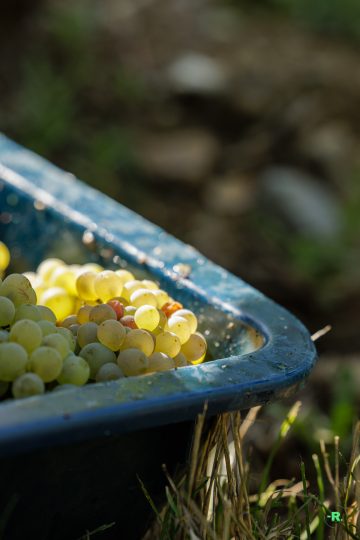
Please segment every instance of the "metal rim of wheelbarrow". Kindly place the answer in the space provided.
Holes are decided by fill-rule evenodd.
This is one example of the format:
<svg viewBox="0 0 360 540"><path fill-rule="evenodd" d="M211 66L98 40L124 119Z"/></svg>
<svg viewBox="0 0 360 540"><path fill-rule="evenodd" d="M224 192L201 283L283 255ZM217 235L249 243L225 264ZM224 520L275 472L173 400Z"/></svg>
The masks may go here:
<svg viewBox="0 0 360 540"><path fill-rule="evenodd" d="M63 171L0 134L0 198L2 184L10 185L15 192L41 203L64 219L71 222L84 231L91 231L96 239L109 245L115 253L134 264L145 265L154 276L169 282L174 280L201 301L210 304L256 328L266 337L264 346L252 353L214 360L200 365L139 377L132 377L106 383L91 384L77 389L38 396L21 400L5 401L0 406L0 454L60 443L70 439L76 441L92 436L104 436L194 418L207 400L210 413L247 408L287 395L307 377L316 360L316 350L308 332L298 319L245 282L208 260L192 247L183 243L115 201L79 181L72 175ZM187 279L176 272L177 264L191 267L191 276Z"/></svg>

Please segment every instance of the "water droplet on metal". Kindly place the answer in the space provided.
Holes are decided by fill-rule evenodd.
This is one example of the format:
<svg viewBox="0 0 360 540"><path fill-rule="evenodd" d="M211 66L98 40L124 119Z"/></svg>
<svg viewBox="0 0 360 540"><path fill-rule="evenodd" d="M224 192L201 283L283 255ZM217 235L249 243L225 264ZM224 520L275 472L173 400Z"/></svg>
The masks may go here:
<svg viewBox="0 0 360 540"><path fill-rule="evenodd" d="M85 245L88 245L94 242L94 237L93 233L87 230L83 234L82 240Z"/></svg>
<svg viewBox="0 0 360 540"><path fill-rule="evenodd" d="M173 265L173 270L180 276L184 278L185 278L189 277L192 271L192 267L188 264L180 263Z"/></svg>
<svg viewBox="0 0 360 540"><path fill-rule="evenodd" d="M43 211L46 207L44 203L41 201L38 200L34 201L34 208L39 211Z"/></svg>

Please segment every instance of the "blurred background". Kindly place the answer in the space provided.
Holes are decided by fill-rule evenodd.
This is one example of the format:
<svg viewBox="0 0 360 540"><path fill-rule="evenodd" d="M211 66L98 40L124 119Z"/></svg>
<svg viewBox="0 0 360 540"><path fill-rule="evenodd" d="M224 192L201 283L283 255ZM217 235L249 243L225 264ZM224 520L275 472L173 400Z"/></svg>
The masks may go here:
<svg viewBox="0 0 360 540"><path fill-rule="evenodd" d="M0 130L199 249L206 256L235 273L296 314L312 333L330 323L333 330L319 341L320 360L305 389L297 397L303 400L302 412L287 447L287 462L280 455L281 473L291 475L301 453L316 448L320 437L331 442L334 432L342 437L345 448L349 448L352 424L359 411L360 391L360 69L360 3L356 0L264 0L259 2L214 0L60 0L14 0L3 5L0 22L1 71L0 82ZM285 403L268 406L252 437L260 453L267 454L275 437L274 426L289 405Z"/></svg>

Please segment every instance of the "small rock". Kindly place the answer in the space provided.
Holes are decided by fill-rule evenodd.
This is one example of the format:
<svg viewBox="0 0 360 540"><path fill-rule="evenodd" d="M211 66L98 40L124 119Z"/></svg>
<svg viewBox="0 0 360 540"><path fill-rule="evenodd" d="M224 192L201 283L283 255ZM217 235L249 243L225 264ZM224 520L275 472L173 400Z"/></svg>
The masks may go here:
<svg viewBox="0 0 360 540"><path fill-rule="evenodd" d="M317 179L294 168L282 166L275 166L266 170L259 179L260 196L270 209L300 233L318 239L331 239L337 236L340 231L342 223L340 206L332 192Z"/></svg>
<svg viewBox="0 0 360 540"><path fill-rule="evenodd" d="M206 131L195 129L185 129L159 134L152 134L143 139L140 143L138 149L139 155L139 159L146 172L152 176L170 180L180 181L195 182L202 181L211 171L219 153L219 144L215 137Z"/></svg>
<svg viewBox="0 0 360 540"><path fill-rule="evenodd" d="M219 62L206 55L193 52L191 52L177 58L168 68L167 73L169 82L173 89L181 93L214 94L224 93L228 85L228 78L224 68Z"/></svg>
<svg viewBox="0 0 360 540"><path fill-rule="evenodd" d="M210 211L221 215L230 216L235 216L240 215L247 211L252 205L254 198L254 189L250 179L244 177L233 175L220 177L210 182L206 187L203 197L204 204Z"/></svg>

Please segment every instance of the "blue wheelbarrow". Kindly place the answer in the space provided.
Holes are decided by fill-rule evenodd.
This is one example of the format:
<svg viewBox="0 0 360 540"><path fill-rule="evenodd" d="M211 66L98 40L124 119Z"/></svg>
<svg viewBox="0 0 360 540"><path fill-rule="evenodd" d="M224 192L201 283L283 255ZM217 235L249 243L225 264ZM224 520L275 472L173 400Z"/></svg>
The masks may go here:
<svg viewBox="0 0 360 540"><path fill-rule="evenodd" d="M165 462L170 471L187 459L194 421L207 401L209 417L222 412L244 409L288 396L304 382L316 360L316 351L308 332L294 316L243 281L208 260L192 247L179 241L143 218L0 134L0 237L11 249L13 264L11 270L19 272L33 270L46 257L59 257L70 263L96 261L108 268L125 267L139 275L157 280L164 289L198 315L201 329L207 336L211 360L202 364L142 377L133 377L20 400L8 400L0 403L0 525L5 539L35 538L39 540L75 539L106 523L115 524L102 534L102 538L138 539L145 530L151 511L138 483L138 476L156 501L161 501L164 483L161 465Z"/></svg>

